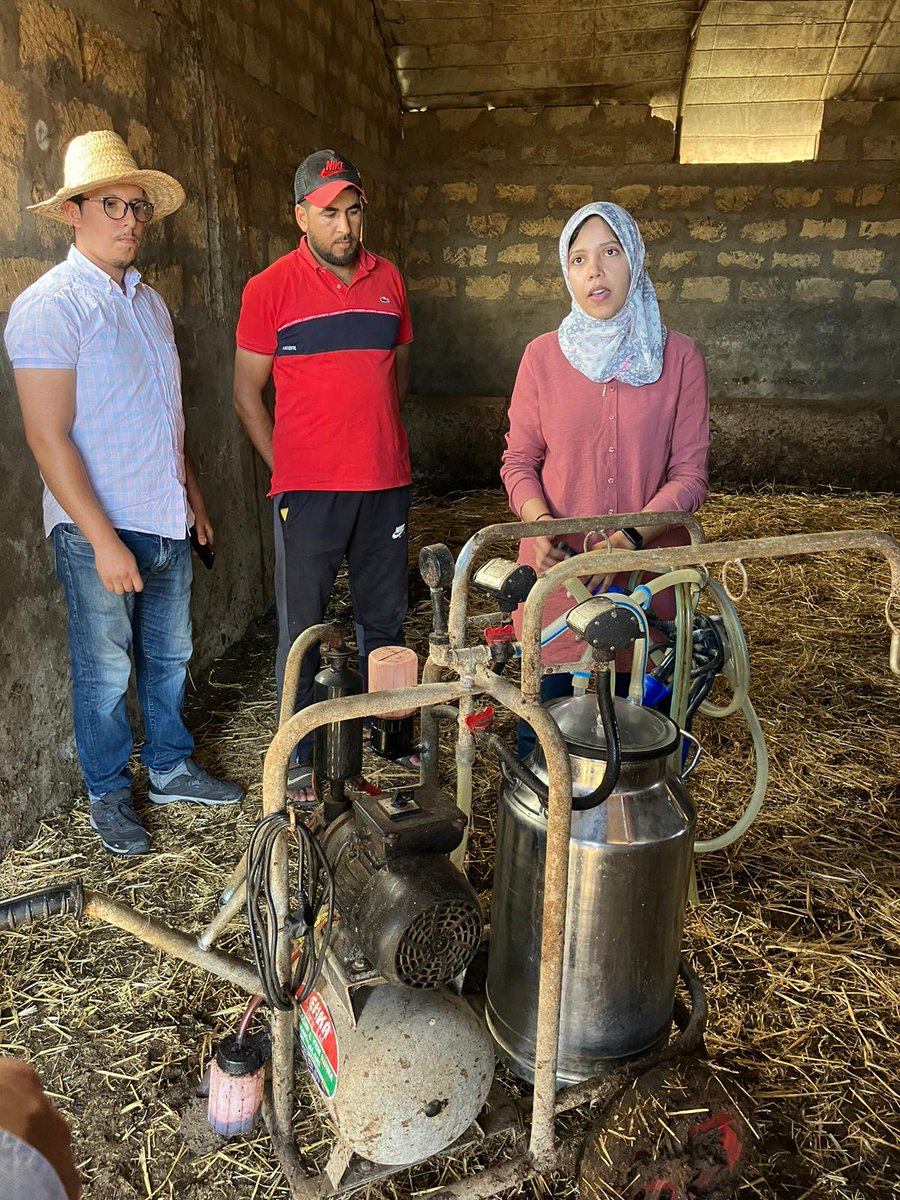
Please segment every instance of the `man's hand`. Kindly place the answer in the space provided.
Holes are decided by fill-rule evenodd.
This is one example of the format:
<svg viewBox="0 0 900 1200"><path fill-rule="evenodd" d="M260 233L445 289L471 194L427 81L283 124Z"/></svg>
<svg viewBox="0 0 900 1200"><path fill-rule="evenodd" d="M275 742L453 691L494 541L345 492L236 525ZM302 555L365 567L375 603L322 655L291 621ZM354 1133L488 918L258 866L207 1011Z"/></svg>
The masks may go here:
<svg viewBox="0 0 900 1200"><path fill-rule="evenodd" d="M187 495L189 504L194 514L194 528L198 542L202 545L214 546L214 536L213 527L208 514L203 496L191 458L186 452L184 456Z"/></svg>
<svg viewBox="0 0 900 1200"><path fill-rule="evenodd" d="M214 532L212 524L208 516L205 512L199 513L195 509L195 521L194 528L198 542L202 545L214 546Z"/></svg>
<svg viewBox="0 0 900 1200"><path fill-rule="evenodd" d="M0 1059L0 1127L27 1143L44 1156L56 1172L70 1200L79 1200L80 1186L72 1155L70 1133L67 1124L47 1098L37 1075L30 1066L16 1059Z"/></svg>
<svg viewBox="0 0 900 1200"><path fill-rule="evenodd" d="M120 595L142 592L144 584L134 556L117 535L113 534L112 537L94 545L95 567L103 585L108 591Z"/></svg>

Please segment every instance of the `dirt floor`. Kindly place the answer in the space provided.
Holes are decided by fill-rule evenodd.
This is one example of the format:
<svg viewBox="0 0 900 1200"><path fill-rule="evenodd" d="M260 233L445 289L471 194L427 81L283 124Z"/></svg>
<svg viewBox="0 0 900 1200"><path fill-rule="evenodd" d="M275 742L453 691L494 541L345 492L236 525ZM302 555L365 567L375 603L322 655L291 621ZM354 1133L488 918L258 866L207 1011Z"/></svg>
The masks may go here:
<svg viewBox="0 0 900 1200"><path fill-rule="evenodd" d="M710 1005L707 1047L715 1079L749 1116L749 1160L740 1195L765 1200L888 1200L900 1180L900 721L900 681L889 674L884 607L890 575L877 556L835 556L749 565L749 592L739 605L753 663L752 693L772 755L770 794L759 820L735 847L697 859L698 903L688 911L684 949L706 984ZM86 1200L221 1200L288 1200L264 1133L222 1144L208 1130L195 1092L214 1042L233 1029L246 1003L238 991L150 950L112 928L64 919L36 930L0 936L0 1051L30 1059L72 1124ZM139 860L112 860L88 830L85 797L43 825L36 838L0 863L0 896L74 878L191 932L210 920L223 879L241 854L259 809L261 762L273 731L273 624L264 620L196 687L190 706L204 765L248 785L248 798L237 812L148 811L155 853ZM885 528L900 540L900 505L893 496L713 495L700 514L709 539L859 527ZM691 781L703 837L732 824L753 788L751 744L739 716L695 725L706 751ZM413 516L413 558L426 542L446 541L455 553L472 531L508 516L501 495L492 492L420 504ZM478 765L470 875L486 899L489 892L497 768ZM484 1153L411 1170L366 1193L371 1197L416 1197L509 1150L501 1144ZM319 1165L329 1153L329 1124L305 1091L295 1130L305 1162ZM423 588L416 584L408 640L422 654L430 613ZM551 1177L509 1195L575 1197L576 1184ZM332 615L351 630L346 589L341 589ZM240 920L221 945L248 953ZM594 1117L584 1111L566 1120L587 1130ZM140 772L135 786L139 802L147 783Z"/></svg>

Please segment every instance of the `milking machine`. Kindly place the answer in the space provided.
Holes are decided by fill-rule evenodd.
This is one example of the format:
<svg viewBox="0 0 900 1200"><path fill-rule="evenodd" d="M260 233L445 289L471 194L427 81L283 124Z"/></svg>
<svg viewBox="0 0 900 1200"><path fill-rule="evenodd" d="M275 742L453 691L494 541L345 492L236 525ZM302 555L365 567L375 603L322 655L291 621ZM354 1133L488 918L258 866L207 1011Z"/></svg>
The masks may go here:
<svg viewBox="0 0 900 1200"><path fill-rule="evenodd" d="M558 1134L556 1116L581 1104L622 1106L623 1088L672 1087L671 1070L700 1051L707 1006L700 981L680 954L694 850L717 849L745 831L763 800L767 771L764 740L749 698L749 660L734 605L708 574L709 564L847 549L879 550L892 565L892 595L900 595L900 546L882 533L863 531L705 544L699 524L686 513L662 513L658 522L688 529L690 546L577 554L538 577L530 568L487 554L489 547L526 537L571 535L647 522L649 514L487 527L471 538L455 562L445 546L426 547L419 560L432 603L433 631L420 682L415 654L397 646L370 655L368 693L337 630L323 624L301 634L288 658L280 724L265 759L261 818L209 924L196 939L73 882L4 902L0 926L9 928L67 913L99 918L241 987L252 997L237 1032L219 1046L211 1070L209 1110L212 1127L227 1136L251 1129L260 1103L293 1199L343 1195L414 1163L504 1134L515 1143L513 1156L429 1193L434 1198L493 1195L543 1171L576 1171L583 1133ZM757 750L757 785L742 817L726 835L705 843L696 841L696 816L685 781L699 751L690 727L696 713L745 715ZM679 1170L696 1195L727 1195L738 1178L744 1125L719 1094L705 1089L706 1118L685 1127ZM473 764L480 754L500 764L490 930L462 867L471 809ZM559 627L541 628L544 602L556 587L567 587L574 602L562 622L580 641L572 696L541 704L541 646ZM297 1072L306 1073L337 1131L329 1160L319 1173L305 1170L292 1137ZM420 776L412 786L375 788L362 776L365 721L372 750L394 760L421 753ZM315 802L287 803L284 788L292 747L314 730ZM311 708L292 713L301 660L316 647L324 657ZM497 711L525 720L535 732L535 750L520 762ZM456 729L455 795L442 787L440 726ZM664 1166L643 1162L636 1196L672 1196ZM247 921L251 959L220 951L214 943L239 918ZM637 571L624 589L591 596L582 580ZM674 620L657 618L653 599L668 589L676 596ZM724 672L733 693L725 706L709 701L713 681ZM900 633L892 626L891 669L900 676ZM489 600L491 613L469 613L470 590ZM262 1006L269 1012L267 1036L250 1032ZM524 603L521 638L516 639L509 614ZM602 1155L584 1158L602 1176ZM599 1194L583 1173L583 1196Z"/></svg>

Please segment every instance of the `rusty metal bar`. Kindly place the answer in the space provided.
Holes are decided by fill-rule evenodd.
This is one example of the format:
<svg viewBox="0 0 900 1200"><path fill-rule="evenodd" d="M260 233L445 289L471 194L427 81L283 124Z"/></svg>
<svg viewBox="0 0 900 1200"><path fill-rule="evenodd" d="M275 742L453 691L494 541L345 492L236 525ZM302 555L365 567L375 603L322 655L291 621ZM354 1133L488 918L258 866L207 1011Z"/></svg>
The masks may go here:
<svg viewBox="0 0 900 1200"><path fill-rule="evenodd" d="M230 953L202 948L195 939L157 919L90 889L84 891L84 914L97 920L106 922L131 934L151 946L195 966L199 967L253 995L259 994L262 989L260 980L254 966Z"/></svg>
<svg viewBox="0 0 900 1200"><path fill-rule="evenodd" d="M263 772L263 810L265 815L284 810L287 769L291 751L299 740L314 729L325 724L369 716L385 715L393 711L405 709L410 710L434 704L452 702L471 689L461 681L440 684L416 685L406 688L347 696L318 702L292 715L278 729L265 756Z"/></svg>
<svg viewBox="0 0 900 1200"><path fill-rule="evenodd" d="M328 623L322 623L311 627L299 635L290 648L286 662L279 715L279 728L294 713L302 663L306 653L318 642L326 642L330 644L336 644L342 640L340 633L334 626Z"/></svg>
<svg viewBox="0 0 900 1200"><path fill-rule="evenodd" d="M424 747L422 755L422 782L433 787L438 783L439 727L438 720L431 706L422 709L420 715L420 739ZM421 682L425 685L439 682L444 669L429 656L423 666Z"/></svg>
<svg viewBox="0 0 900 1200"><path fill-rule="evenodd" d="M246 880L247 853L245 849L238 863L226 882L220 895L220 904L223 904L229 900L237 889Z"/></svg>
<svg viewBox="0 0 900 1200"><path fill-rule="evenodd" d="M553 1163L555 1143L554 1120L566 918L572 792L571 765L565 741L559 728L546 709L537 702L524 699L516 687L487 669L479 668L476 678L481 688L531 725L544 753L548 776L548 803L536 1043L533 1112L529 1149L532 1159L544 1169Z"/></svg>
<svg viewBox="0 0 900 1200"><path fill-rule="evenodd" d="M892 578L891 593L900 598L900 545L886 533L876 530L850 530L811 534L800 534L758 539L632 550L594 550L556 565L541 576L525 603L522 632L522 692L528 698L535 698L539 693L541 672L540 653L540 636L543 607L550 593L577 575L610 574L636 570L651 571L752 559L784 557L851 550L867 550L881 553L890 564ZM900 634L892 630L891 669L897 666L900 675ZM540 522L546 528L552 523Z"/></svg>
<svg viewBox="0 0 900 1200"><path fill-rule="evenodd" d="M474 1175L462 1179L455 1183L428 1192L428 1200L485 1200L509 1189L519 1186L538 1173L538 1169L529 1156L521 1155L485 1169Z"/></svg>
<svg viewBox="0 0 900 1200"><path fill-rule="evenodd" d="M244 906L246 899L245 873L244 878L231 893L229 897L203 931L197 940L200 947L206 950L211 948L234 918Z"/></svg>
<svg viewBox="0 0 900 1200"><path fill-rule="evenodd" d="M457 557L451 593L448 627L450 645L456 649L464 645L467 621L469 574L473 562L479 550L493 543L519 540L523 538L556 536L640 525L674 526L686 528L694 545L705 541L702 527L693 514L679 511L598 515L590 517L526 523L520 522L501 523L486 527L474 534L464 546Z"/></svg>
<svg viewBox="0 0 900 1200"><path fill-rule="evenodd" d="M298 1155L290 1126L285 1130L280 1127L275 1118L273 1102L267 1090L263 1099L263 1117L269 1132L275 1155L290 1190L291 1200L315 1200L326 1195L329 1189L323 1175L308 1176L305 1171Z"/></svg>

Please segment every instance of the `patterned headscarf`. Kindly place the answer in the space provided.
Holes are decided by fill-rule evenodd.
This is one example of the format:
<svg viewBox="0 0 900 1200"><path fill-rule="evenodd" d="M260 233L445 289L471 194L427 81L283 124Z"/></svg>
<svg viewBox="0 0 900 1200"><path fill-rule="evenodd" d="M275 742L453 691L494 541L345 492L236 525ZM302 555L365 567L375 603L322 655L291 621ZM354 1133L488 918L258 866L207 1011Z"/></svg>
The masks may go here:
<svg viewBox="0 0 900 1200"><path fill-rule="evenodd" d="M661 321L657 297L644 265L644 244L636 223L627 211L613 203L597 202L581 207L567 222L559 242L559 254L563 275L572 300L571 312L563 319L558 331L559 345L564 355L573 367L595 383L604 383L614 379L636 386L656 382L662 373L663 355L667 332ZM614 316L605 319L591 317L577 304L568 276L568 252L575 230L590 216L599 216L605 221L621 244L630 268L630 285L624 305Z"/></svg>

